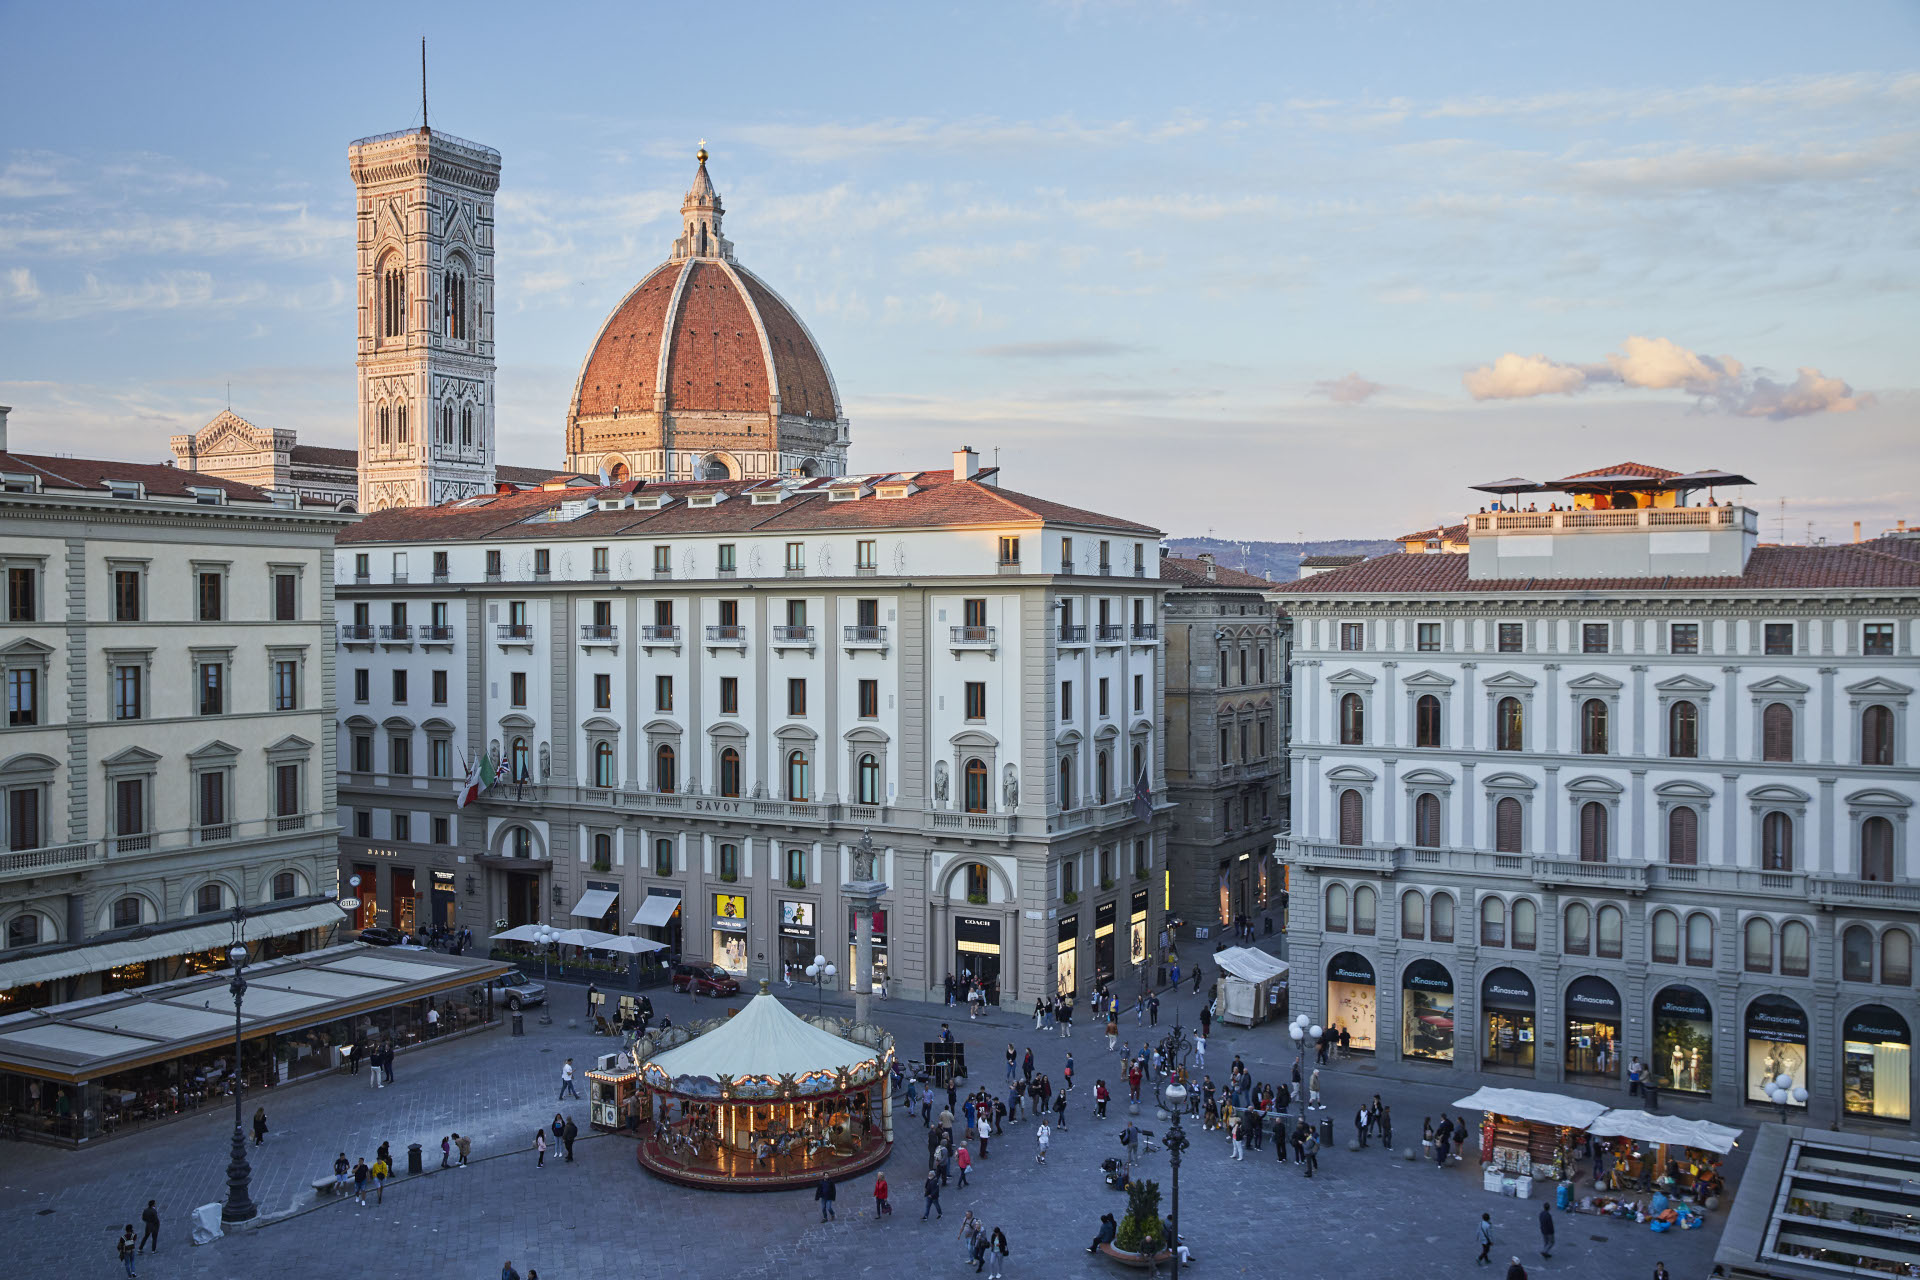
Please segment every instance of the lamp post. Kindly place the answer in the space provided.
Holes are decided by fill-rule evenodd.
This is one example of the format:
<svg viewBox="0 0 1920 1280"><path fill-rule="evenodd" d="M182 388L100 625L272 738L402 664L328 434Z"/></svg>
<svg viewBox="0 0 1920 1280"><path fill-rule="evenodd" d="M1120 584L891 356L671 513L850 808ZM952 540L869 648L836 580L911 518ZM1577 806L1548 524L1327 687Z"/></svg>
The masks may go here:
<svg viewBox="0 0 1920 1280"><path fill-rule="evenodd" d="M1162 1093L1169 1114L1168 1125L1162 1141L1169 1155L1172 1188L1169 1218L1169 1246L1173 1252L1173 1272L1177 1276L1180 1270L1179 1177L1183 1154L1191 1143L1182 1126L1182 1117L1189 1090L1172 1074L1176 1067L1183 1066L1190 1050L1185 1041L1183 1028L1176 1019L1169 1046L1169 1082Z"/></svg>
<svg viewBox="0 0 1920 1280"><path fill-rule="evenodd" d="M552 945L558 940L558 932L547 925L542 924L535 927L535 940L540 945L543 963L543 986L546 985L549 973L549 960ZM541 1002L541 1015L539 1021L541 1025L552 1025L552 1018L550 1013L551 997Z"/></svg>
<svg viewBox="0 0 1920 1280"><path fill-rule="evenodd" d="M812 962L805 969L806 975L815 981L817 1000L817 1011L823 1014L823 979L831 978L836 975L838 969L822 955L817 954Z"/></svg>
<svg viewBox="0 0 1920 1280"><path fill-rule="evenodd" d="M253 1219L258 1211L250 1196L250 1166L247 1157L243 1118L244 1072L242 1068L242 999L247 986L243 971L248 954L243 942L245 910L237 906L234 916L235 941L228 953L232 974L230 989L234 1001L235 1021L234 1061L232 1080L235 1115L227 1177L229 1189L227 1200L222 1209L222 1222L237 1223Z"/></svg>
<svg viewBox="0 0 1920 1280"><path fill-rule="evenodd" d="M1796 1087L1791 1074L1783 1073L1763 1085L1767 1097L1778 1110L1781 1124L1788 1122L1788 1110L1790 1105L1806 1106L1810 1095L1804 1086Z"/></svg>

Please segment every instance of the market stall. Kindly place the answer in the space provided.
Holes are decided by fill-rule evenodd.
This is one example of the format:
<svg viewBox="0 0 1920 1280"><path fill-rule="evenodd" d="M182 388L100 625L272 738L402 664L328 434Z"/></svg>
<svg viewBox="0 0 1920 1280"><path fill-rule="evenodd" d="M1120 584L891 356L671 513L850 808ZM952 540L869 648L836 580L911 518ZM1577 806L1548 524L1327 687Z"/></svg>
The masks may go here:
<svg viewBox="0 0 1920 1280"><path fill-rule="evenodd" d="M1595 1178L1597 1190L1653 1192L1673 1200L1713 1207L1724 1190L1720 1159L1736 1145L1740 1130L1709 1122L1635 1110L1612 1110L1598 1119L1587 1129L1592 1139L1606 1146L1596 1157L1596 1167L1605 1171Z"/></svg>
<svg viewBox="0 0 1920 1280"><path fill-rule="evenodd" d="M1245 947L1231 947L1215 953L1213 959L1221 974L1221 993L1218 1014L1221 1021L1243 1026L1252 1026L1271 1019L1285 1020L1288 1015L1288 964L1263 951Z"/></svg>
<svg viewBox="0 0 1920 1280"><path fill-rule="evenodd" d="M1488 1087L1456 1102L1455 1106L1482 1112L1480 1153L1486 1190L1528 1199L1536 1181L1560 1182L1572 1172L1575 1149L1586 1131L1607 1109L1601 1104L1555 1094L1526 1090Z"/></svg>
<svg viewBox="0 0 1920 1280"><path fill-rule="evenodd" d="M737 1190L777 1189L808 1185L825 1175L841 1179L884 1162L893 1142L890 1071L894 1056L893 1036L878 1026L796 1015L768 992L763 980L760 994L729 1019L661 1029L642 1038L634 1050L638 1069L636 1111L649 1119L641 1128L638 1163L660 1177L685 1184Z"/></svg>
<svg viewBox="0 0 1920 1280"><path fill-rule="evenodd" d="M603 1131L637 1132L644 1121L651 1119L650 1099L638 1088L639 1071L631 1066L614 1066L587 1071L589 1112L591 1128Z"/></svg>

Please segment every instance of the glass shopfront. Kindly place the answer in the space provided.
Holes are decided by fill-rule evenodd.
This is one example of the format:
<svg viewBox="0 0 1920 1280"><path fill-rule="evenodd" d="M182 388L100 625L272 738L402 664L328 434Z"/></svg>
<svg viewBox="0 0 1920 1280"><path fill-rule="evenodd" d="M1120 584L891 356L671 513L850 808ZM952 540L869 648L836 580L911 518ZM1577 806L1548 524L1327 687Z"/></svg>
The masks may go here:
<svg viewBox="0 0 1920 1280"><path fill-rule="evenodd" d="M979 980L985 985L987 1002L998 1005L1000 996L1001 960L1001 920L994 918L955 916L954 921L956 957L954 973L964 981Z"/></svg>
<svg viewBox="0 0 1920 1280"><path fill-rule="evenodd" d="M714 894L713 899L712 942L712 961L730 973L743 974L747 972L748 950L748 924L747 899L744 895Z"/></svg>
<svg viewBox="0 0 1920 1280"><path fill-rule="evenodd" d="M1621 1025L1621 1002L1617 990L1606 980L1589 975L1576 978L1568 987L1565 1004L1567 1039L1565 1071L1569 1075L1596 1075L1618 1080L1621 1069L1618 1049Z"/></svg>
<svg viewBox="0 0 1920 1280"><path fill-rule="evenodd" d="M804 970L820 952L816 950L816 906L812 902L797 900L782 900L779 904L779 958L783 973L793 981L806 981Z"/></svg>
<svg viewBox="0 0 1920 1280"><path fill-rule="evenodd" d="M1056 990L1063 995L1073 995L1077 990L1077 953L1078 921L1077 914L1068 916L1058 922L1056 953Z"/></svg>
<svg viewBox="0 0 1920 1280"><path fill-rule="evenodd" d="M1349 1033L1352 1050L1371 1052L1376 1048L1377 997L1375 971L1371 961L1356 952L1339 952L1329 961L1326 988L1326 1025Z"/></svg>
<svg viewBox="0 0 1920 1280"><path fill-rule="evenodd" d="M1534 1066L1536 1034L1534 985L1530 977L1515 968L1503 967L1489 972L1483 980L1481 989L1482 1033L1482 1061L1484 1065L1531 1070Z"/></svg>
<svg viewBox="0 0 1920 1280"><path fill-rule="evenodd" d="M1662 1089L1704 1096L1711 1095L1713 1072L1713 1032L1711 1004L1703 994L1689 986L1678 984L1661 989L1653 1003L1652 1065L1656 1082Z"/></svg>
<svg viewBox="0 0 1920 1280"><path fill-rule="evenodd" d="M1117 903L1110 902L1097 906L1094 936L1094 978L1097 986L1104 986L1112 982L1115 972L1115 928L1117 913Z"/></svg>
<svg viewBox="0 0 1920 1280"><path fill-rule="evenodd" d="M1141 889L1132 893L1130 924L1130 962L1137 970L1149 964L1147 927L1149 908L1149 895L1147 890Z"/></svg>
<svg viewBox="0 0 1920 1280"><path fill-rule="evenodd" d="M1402 1021L1401 1048L1403 1058L1436 1062L1454 1061L1455 1002L1453 978L1446 968L1434 960L1423 958L1412 962L1404 972L1402 988Z"/></svg>
<svg viewBox="0 0 1920 1280"><path fill-rule="evenodd" d="M1905 1123L1911 1122L1911 1036L1908 1024L1898 1013L1882 1005L1865 1005L1853 1011L1843 1022L1843 1066L1845 1109L1848 1115Z"/></svg>
<svg viewBox="0 0 1920 1280"><path fill-rule="evenodd" d="M392 926L410 936L415 932L417 924L417 898L415 871L410 867L393 867L391 871Z"/></svg>
<svg viewBox="0 0 1920 1280"><path fill-rule="evenodd" d="M455 885L455 873L446 871L433 871L432 876L432 894L429 926L450 930L455 927L455 915L457 900L457 893Z"/></svg>
<svg viewBox="0 0 1920 1280"><path fill-rule="evenodd" d="M879 992L887 980L888 972L887 945L887 910L877 907L872 913L871 935L872 941L872 991ZM849 953L847 975L858 975L858 913L849 907ZM854 985L858 980L850 976L849 985Z"/></svg>
<svg viewBox="0 0 1920 1280"><path fill-rule="evenodd" d="M1795 1087L1813 1088L1808 1078L1809 1022L1801 1005L1785 997L1769 995L1757 998L1748 1005L1745 1020L1746 1056L1746 1097L1749 1102L1770 1103L1765 1091L1766 1084L1782 1074L1791 1076Z"/></svg>

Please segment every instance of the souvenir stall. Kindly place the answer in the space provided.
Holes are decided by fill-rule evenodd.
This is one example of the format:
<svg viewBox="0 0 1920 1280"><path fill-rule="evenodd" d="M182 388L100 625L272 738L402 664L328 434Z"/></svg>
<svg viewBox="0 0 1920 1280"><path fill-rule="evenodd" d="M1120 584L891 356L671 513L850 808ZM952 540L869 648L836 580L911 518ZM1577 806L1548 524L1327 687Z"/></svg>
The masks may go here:
<svg viewBox="0 0 1920 1280"><path fill-rule="evenodd" d="M1713 1209L1725 1191L1720 1159L1736 1145L1740 1130L1714 1123L1636 1110L1616 1110L1608 1112L1588 1127L1595 1144L1604 1143L1604 1175L1596 1178L1596 1192L1633 1192L1654 1197L1648 1204L1658 1218L1670 1205L1691 1204Z"/></svg>
<svg viewBox="0 0 1920 1280"><path fill-rule="evenodd" d="M1263 951L1246 947L1231 947L1218 952L1212 957L1220 972L1221 999L1217 1013L1222 1022L1245 1026L1252 1026L1271 1019L1285 1020L1288 1015L1288 964Z"/></svg>
<svg viewBox="0 0 1920 1280"><path fill-rule="evenodd" d="M763 981L760 994L729 1019L654 1031L636 1044L637 1112L642 1117L638 1162L656 1175L682 1184L736 1190L782 1189L808 1185L825 1176L843 1178L872 1168L886 1159L892 1143L891 1068L894 1057L893 1037L878 1026L822 1017L802 1018L769 994Z"/></svg>
<svg viewBox="0 0 1920 1280"><path fill-rule="evenodd" d="M1575 1151L1588 1127L1608 1109L1601 1104L1549 1093L1507 1088L1483 1088L1454 1105L1481 1112L1480 1149L1485 1190L1530 1199L1535 1183L1560 1183L1572 1172Z"/></svg>
<svg viewBox="0 0 1920 1280"><path fill-rule="evenodd" d="M590 1127L600 1131L637 1133L642 1122L651 1119L650 1109L642 1105L647 1101L638 1086L639 1074L624 1054L603 1056L599 1066L587 1072Z"/></svg>

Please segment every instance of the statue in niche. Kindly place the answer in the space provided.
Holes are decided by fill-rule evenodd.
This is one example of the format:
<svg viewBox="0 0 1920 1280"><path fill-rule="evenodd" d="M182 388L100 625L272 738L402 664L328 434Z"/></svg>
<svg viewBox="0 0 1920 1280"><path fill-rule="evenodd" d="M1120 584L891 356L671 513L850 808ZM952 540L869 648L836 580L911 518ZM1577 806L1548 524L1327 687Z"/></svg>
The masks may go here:
<svg viewBox="0 0 1920 1280"><path fill-rule="evenodd" d="M863 832L860 842L852 847L851 856L854 882L869 882L875 879L875 872L879 851L875 848L870 830Z"/></svg>
<svg viewBox="0 0 1920 1280"><path fill-rule="evenodd" d="M1003 796L1003 807L1010 811L1016 809L1019 801L1019 789L1016 766L1009 763L1004 767Z"/></svg>
<svg viewBox="0 0 1920 1280"><path fill-rule="evenodd" d="M936 761L934 768L934 797L937 804L942 807L946 806L948 799L948 770L945 760Z"/></svg>
<svg viewBox="0 0 1920 1280"><path fill-rule="evenodd" d="M549 744L543 740L538 746L538 763L540 780L543 784L551 780L551 753Z"/></svg>

